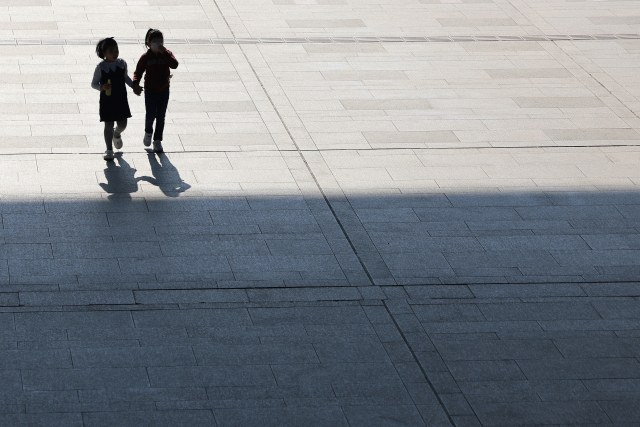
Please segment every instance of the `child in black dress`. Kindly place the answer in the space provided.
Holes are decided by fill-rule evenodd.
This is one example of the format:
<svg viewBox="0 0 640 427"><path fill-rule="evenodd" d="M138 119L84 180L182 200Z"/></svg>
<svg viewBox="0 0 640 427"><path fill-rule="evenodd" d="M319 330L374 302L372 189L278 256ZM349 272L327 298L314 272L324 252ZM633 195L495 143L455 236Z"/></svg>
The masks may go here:
<svg viewBox="0 0 640 427"><path fill-rule="evenodd" d="M118 57L119 53L117 42L112 38L106 38L99 41L96 47L96 54L103 59L96 67L92 82L92 87L100 92L100 120L105 123L104 136L107 149L103 157L106 160L114 160L113 146L121 150L123 143L121 136L127 125L127 119L131 117L125 84L132 87L133 83L128 74L126 62ZM118 124L114 130L114 123Z"/></svg>

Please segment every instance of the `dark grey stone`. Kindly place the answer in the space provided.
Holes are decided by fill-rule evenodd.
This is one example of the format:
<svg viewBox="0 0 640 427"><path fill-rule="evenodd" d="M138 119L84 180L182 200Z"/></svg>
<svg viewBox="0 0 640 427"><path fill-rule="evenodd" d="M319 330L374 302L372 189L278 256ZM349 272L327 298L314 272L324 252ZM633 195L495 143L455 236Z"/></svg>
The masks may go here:
<svg viewBox="0 0 640 427"><path fill-rule="evenodd" d="M397 405L409 405L413 404L411 398L404 385L399 379L395 381L374 383L374 382L333 384L332 388L336 396L344 401L350 398L365 398L376 401L381 405L390 404Z"/></svg>
<svg viewBox="0 0 640 427"><path fill-rule="evenodd" d="M557 339L553 341L556 346L563 355L565 357L569 359L619 357L632 357L640 355L639 342L636 340L632 341L628 339L604 337L593 337L579 338Z"/></svg>
<svg viewBox="0 0 640 427"><path fill-rule="evenodd" d="M11 275L24 276L37 276L45 272L52 276L71 275L103 275L107 276L113 272L120 272L120 270L117 259L31 259L27 260L19 259L9 259L9 270Z"/></svg>
<svg viewBox="0 0 640 427"><path fill-rule="evenodd" d="M153 388L198 387L237 386L266 386L275 385L274 375L268 365L250 365L244 366L239 364L237 365L199 366L157 367L151 367L147 368L150 384Z"/></svg>
<svg viewBox="0 0 640 427"><path fill-rule="evenodd" d="M0 369L48 369L71 368L72 366L70 354L68 350L60 349L53 349L51 350L27 350L5 351L0 351Z"/></svg>
<svg viewBox="0 0 640 427"><path fill-rule="evenodd" d="M520 216L526 220L595 220L604 219L611 220L624 218L620 211L613 206L531 206L529 207L516 207L515 209Z"/></svg>
<svg viewBox="0 0 640 427"><path fill-rule="evenodd" d="M82 417L85 427L110 427L118 425L123 426L156 427L172 427L176 426L191 427L209 427L216 424L211 410L182 410L180 411L159 411L137 412L112 412L84 413Z"/></svg>
<svg viewBox="0 0 640 427"><path fill-rule="evenodd" d="M629 297L633 296L637 297L640 296L640 283L586 283L580 285L587 295L592 296L608 297L610 296Z"/></svg>
<svg viewBox="0 0 640 427"><path fill-rule="evenodd" d="M1 387L0 392L3 395L7 394L14 395L18 395L23 390L22 385L22 379L19 369L9 370L3 368L0 372L0 381ZM6 399L2 399L1 401L6 401Z"/></svg>
<svg viewBox="0 0 640 427"><path fill-rule="evenodd" d="M446 260L452 268L483 268L526 267L539 268L558 267L558 263L554 257L547 251L521 251L513 250L505 253L504 251L461 253L444 253Z"/></svg>
<svg viewBox="0 0 640 427"><path fill-rule="evenodd" d="M609 417L615 423L640 423L640 409L638 405L638 399L622 401L604 401L598 402L599 404Z"/></svg>
<svg viewBox="0 0 640 427"><path fill-rule="evenodd" d="M473 404L473 409L484 426L511 425L538 425L543 424L574 423L609 423L609 418L596 402L509 402L507 403L479 403Z"/></svg>
<svg viewBox="0 0 640 427"><path fill-rule="evenodd" d="M353 306L351 307L308 307L302 308L298 307L284 308L251 308L248 310L255 325L275 325L285 323L298 323L327 325L351 323L370 323L360 306Z"/></svg>
<svg viewBox="0 0 640 427"><path fill-rule="evenodd" d="M101 329L83 328L76 326L65 330L69 340L82 341L101 340L105 342L119 340L165 340L163 341L177 340L188 337L186 328L182 327L152 328L117 328L119 327Z"/></svg>
<svg viewBox="0 0 640 427"><path fill-rule="evenodd" d="M609 379L584 379L582 382L588 390L598 392L613 392L636 393L640 393L640 378L626 379L625 378Z"/></svg>
<svg viewBox="0 0 640 427"><path fill-rule="evenodd" d="M377 340L376 331L372 325L368 323L346 323L344 324L333 324L329 326L322 324L305 324L304 329L307 335L311 337L312 339L326 337L330 340L342 340L346 341L357 340L364 338ZM289 327L296 328L303 325L297 324L287 324L280 327ZM273 326L262 327L271 330L278 330Z"/></svg>
<svg viewBox="0 0 640 427"><path fill-rule="evenodd" d="M265 241L257 240L242 240L234 241L230 240L218 241L216 236L212 237L213 240L206 240L200 235L198 240L189 240L186 236L179 240L175 239L168 241L161 241L162 255L169 257L202 256L221 256L260 255L264 256L271 254Z"/></svg>
<svg viewBox="0 0 640 427"><path fill-rule="evenodd" d="M384 363L390 360L384 347L381 343L375 341L364 343L338 342L319 344L314 346L319 358L322 363Z"/></svg>
<svg viewBox="0 0 640 427"><path fill-rule="evenodd" d="M461 393L451 393L449 394L440 394L439 396L450 415L454 416L465 415L474 415L473 411L469 405L465 396Z"/></svg>
<svg viewBox="0 0 640 427"><path fill-rule="evenodd" d="M98 348L74 348L71 353L72 355L74 368L106 368L137 367L160 366L183 366L196 365L196 360L190 347L182 347L174 345L169 347L168 346L160 347L153 346L116 348L112 347Z"/></svg>
<svg viewBox="0 0 640 427"><path fill-rule="evenodd" d="M625 299L619 299L595 301L592 304L600 315L605 319L623 319L627 318L632 319L636 319L640 318L640 300L633 298L627 298Z"/></svg>
<svg viewBox="0 0 640 427"><path fill-rule="evenodd" d="M275 271L331 271L341 269L334 255L279 255L277 256L229 256L228 259L232 269L235 272Z"/></svg>
<svg viewBox="0 0 640 427"><path fill-rule="evenodd" d="M16 330L20 331L53 329L60 328L96 329L123 328L132 328L134 325L130 313L123 311L97 311L93 312L41 312L19 313L15 313Z"/></svg>
<svg viewBox="0 0 640 427"><path fill-rule="evenodd" d="M2 214L3 224L5 228L46 228L50 226L56 227L65 226L80 226L103 227L108 226L106 214L102 212L98 213L64 213L37 214Z"/></svg>
<svg viewBox="0 0 640 427"><path fill-rule="evenodd" d="M560 266L573 268L580 267L601 266L605 267L622 266L640 266L640 250L611 250L586 250L582 251L572 250L566 250L562 251L556 250L550 251L550 253Z"/></svg>
<svg viewBox="0 0 640 427"><path fill-rule="evenodd" d="M229 345L219 344L214 346L197 346L193 348L198 364L202 366L233 364L248 365L281 364L297 364L320 363L312 345L288 345L286 346L270 344L250 345Z"/></svg>
<svg viewBox="0 0 640 427"><path fill-rule="evenodd" d="M429 371L427 373L430 380L437 394L444 393L460 393L460 390L458 386L451 373L444 371Z"/></svg>
<svg viewBox="0 0 640 427"><path fill-rule="evenodd" d="M134 304L133 292L129 291L79 291L56 292L20 292L20 303L24 306L70 306L104 304Z"/></svg>
<svg viewBox="0 0 640 427"><path fill-rule="evenodd" d="M514 221L521 220L521 217L515 209L511 207L499 207L478 206L474 207L440 208L415 208L413 209L421 221L427 222L448 221L490 221L494 220L507 221Z"/></svg>
<svg viewBox="0 0 640 427"><path fill-rule="evenodd" d="M426 322L422 324L424 330L430 333L457 333L502 332L531 331L543 331L538 323L534 321L523 321L515 320L513 321L471 322L473 321L461 322Z"/></svg>
<svg viewBox="0 0 640 427"><path fill-rule="evenodd" d="M263 301L314 301L329 300L333 301L344 300L361 300L362 296L358 288L350 287L312 287L308 288L278 289L252 289L246 290L250 300L258 302Z"/></svg>
<svg viewBox="0 0 640 427"><path fill-rule="evenodd" d="M336 363L332 364L317 364L273 365L272 369L278 384L285 385L293 384L298 385L330 383L328 384L348 384L360 382L386 383L398 380L398 374L391 363Z"/></svg>
<svg viewBox="0 0 640 427"><path fill-rule="evenodd" d="M11 427L85 427L80 413L45 413L41 414L0 414L0 425Z"/></svg>
<svg viewBox="0 0 640 427"><path fill-rule="evenodd" d="M257 408L253 410L233 409L222 409L214 411L217 424L220 427L294 427L298 426L321 427L327 426L344 427L349 426L340 407L334 406L327 406L314 408L310 407L304 408L299 407L291 408Z"/></svg>
<svg viewBox="0 0 640 427"><path fill-rule="evenodd" d="M146 387L144 388L110 389L90 390L79 390L76 397L82 402L156 402L175 401L177 400L184 401L207 400L207 391L203 388L186 388L182 387L162 388L154 388Z"/></svg>
<svg viewBox="0 0 640 427"><path fill-rule="evenodd" d="M107 214L109 226L114 227L131 227L148 225L161 227L165 225L178 226L182 225L187 226L209 226L214 224L208 212L179 212L154 211L152 212L137 212L115 213L111 212Z"/></svg>
<svg viewBox="0 0 640 427"><path fill-rule="evenodd" d="M458 383L462 392L470 403L489 402L512 402L541 401L534 386L521 375L522 380L505 380L483 381L461 381Z"/></svg>
<svg viewBox="0 0 640 427"><path fill-rule="evenodd" d="M420 321L425 323L439 321L473 321L480 322L485 321L485 318L481 312L475 304L449 304L445 305L412 305L413 310Z"/></svg>
<svg viewBox="0 0 640 427"><path fill-rule="evenodd" d="M145 259L141 258L123 258L119 259L120 270L125 274L177 274L184 273L188 274L195 271L216 273L217 272L230 272L231 270L226 257L220 256L201 256L197 257L162 257Z"/></svg>
<svg viewBox="0 0 640 427"><path fill-rule="evenodd" d="M550 340L484 340L462 341L450 341L436 341L435 345L442 356L444 360L493 360L516 359L555 359L563 357Z"/></svg>
<svg viewBox="0 0 640 427"><path fill-rule="evenodd" d="M565 302L551 303L514 303L492 304L478 304L478 307L487 320L492 321L517 320L553 320L576 319L596 319L600 318L599 314L590 304L581 302Z"/></svg>
<svg viewBox="0 0 640 427"><path fill-rule="evenodd" d="M0 293L0 307L7 307L16 306L20 305L19 294L16 292L7 292L3 293Z"/></svg>
<svg viewBox="0 0 640 427"><path fill-rule="evenodd" d="M487 361L447 361L447 364L453 377L459 382L464 381L511 381L524 380L526 378L516 363L512 360L489 360Z"/></svg>
<svg viewBox="0 0 640 427"><path fill-rule="evenodd" d="M344 406L343 409L350 426L355 427L383 426L396 427L404 426L409 427L426 426L420 414L414 405L394 405L384 404L386 405L368 406Z"/></svg>
<svg viewBox="0 0 640 427"><path fill-rule="evenodd" d="M70 390L77 389L133 388L149 387L149 379L144 368L94 368L90 369L64 369L22 370L24 391Z"/></svg>
<svg viewBox="0 0 640 427"><path fill-rule="evenodd" d="M557 379L580 379L584 380L593 379L608 379L617 378L621 379L630 378L640 378L640 363L634 358L590 358L588 359L557 359L535 360L531 359L518 361L519 366L528 379L534 380Z"/></svg>
<svg viewBox="0 0 640 427"><path fill-rule="evenodd" d="M125 242L99 243L81 243L76 241L72 243L55 243L52 245L54 258L64 259L109 258L153 258L162 256L158 243L153 241L147 242L137 242L133 241Z"/></svg>
<svg viewBox="0 0 640 427"><path fill-rule="evenodd" d="M530 283L526 284L497 284L475 285L469 285L469 288L477 298L495 298L518 297L530 297L534 296L539 297L568 296L587 296L579 284L563 283L541 284Z"/></svg>
<svg viewBox="0 0 640 427"><path fill-rule="evenodd" d="M178 304L208 302L246 302L248 299L245 290L239 289L207 289L205 290L193 289L187 290L140 290L134 292L136 304Z"/></svg>
<svg viewBox="0 0 640 427"><path fill-rule="evenodd" d="M473 298L473 294L467 286L463 285L431 285L427 286L405 286L404 288L410 298L415 299L438 298Z"/></svg>
<svg viewBox="0 0 640 427"><path fill-rule="evenodd" d="M496 333L492 332L480 332L478 333L450 334L445 334L431 333L430 336L435 342L446 340L454 341L485 340L497 340L501 339ZM513 339L520 339L518 338L510 338Z"/></svg>
<svg viewBox="0 0 640 427"><path fill-rule="evenodd" d="M592 248L579 236L571 235L543 235L541 236L490 236L477 238L481 245L488 251L513 251L542 250L588 250Z"/></svg>
<svg viewBox="0 0 640 427"><path fill-rule="evenodd" d="M137 311L132 313L135 324L137 328L178 327L182 327L235 326L250 326L252 323L246 309L192 309L188 310L159 310Z"/></svg>
<svg viewBox="0 0 640 427"><path fill-rule="evenodd" d="M11 243L0 245L0 259L21 259L25 260L38 259L52 259L53 257L50 244L28 243Z"/></svg>

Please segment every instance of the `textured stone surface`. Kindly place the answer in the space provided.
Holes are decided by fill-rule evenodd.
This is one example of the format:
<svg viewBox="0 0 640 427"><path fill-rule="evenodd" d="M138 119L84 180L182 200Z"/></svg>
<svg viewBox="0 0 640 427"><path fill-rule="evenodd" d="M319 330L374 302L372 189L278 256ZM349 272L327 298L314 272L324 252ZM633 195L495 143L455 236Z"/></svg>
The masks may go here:
<svg viewBox="0 0 640 427"><path fill-rule="evenodd" d="M0 307L0 426L485 426L636 425L640 420L640 193L638 36L640 9L633 1L501 2L494 0L375 2L344 0L149 0L121 2L116 9L86 1L0 0ZM150 26L160 28L180 64L173 77L162 155L147 152L143 145L144 101L130 92L131 117L115 162L105 163L97 93L88 86L95 66L95 39L114 35L131 72L144 49L139 40Z"/></svg>

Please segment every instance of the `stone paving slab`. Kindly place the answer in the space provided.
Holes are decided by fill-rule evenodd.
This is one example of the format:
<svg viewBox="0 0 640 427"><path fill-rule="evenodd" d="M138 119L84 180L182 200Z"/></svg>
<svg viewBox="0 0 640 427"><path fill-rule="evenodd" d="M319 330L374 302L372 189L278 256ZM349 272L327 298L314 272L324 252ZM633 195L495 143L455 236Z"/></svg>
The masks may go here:
<svg viewBox="0 0 640 427"><path fill-rule="evenodd" d="M98 6L85 1L0 0L0 123L0 426L388 426L637 425L640 393L640 266L638 66L640 48L637 4L627 1L445 1L359 2L355 0L133 0ZM94 40L114 34L131 71L144 49L140 41L149 26L161 28L180 63L172 82L163 154L147 153L140 142L145 107L141 98L129 96L133 116L123 136L125 146L112 163L102 161L103 139L90 77L96 63Z"/></svg>

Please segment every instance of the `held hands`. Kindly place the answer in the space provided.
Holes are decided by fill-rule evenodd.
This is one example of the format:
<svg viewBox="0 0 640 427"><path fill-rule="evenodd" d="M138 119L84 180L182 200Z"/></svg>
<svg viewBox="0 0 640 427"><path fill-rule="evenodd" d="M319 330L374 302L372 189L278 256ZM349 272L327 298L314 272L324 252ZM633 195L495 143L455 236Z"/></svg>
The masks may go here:
<svg viewBox="0 0 640 427"><path fill-rule="evenodd" d="M142 89L139 85L137 85L137 84L133 86L133 92L138 96L140 96L143 90Z"/></svg>

